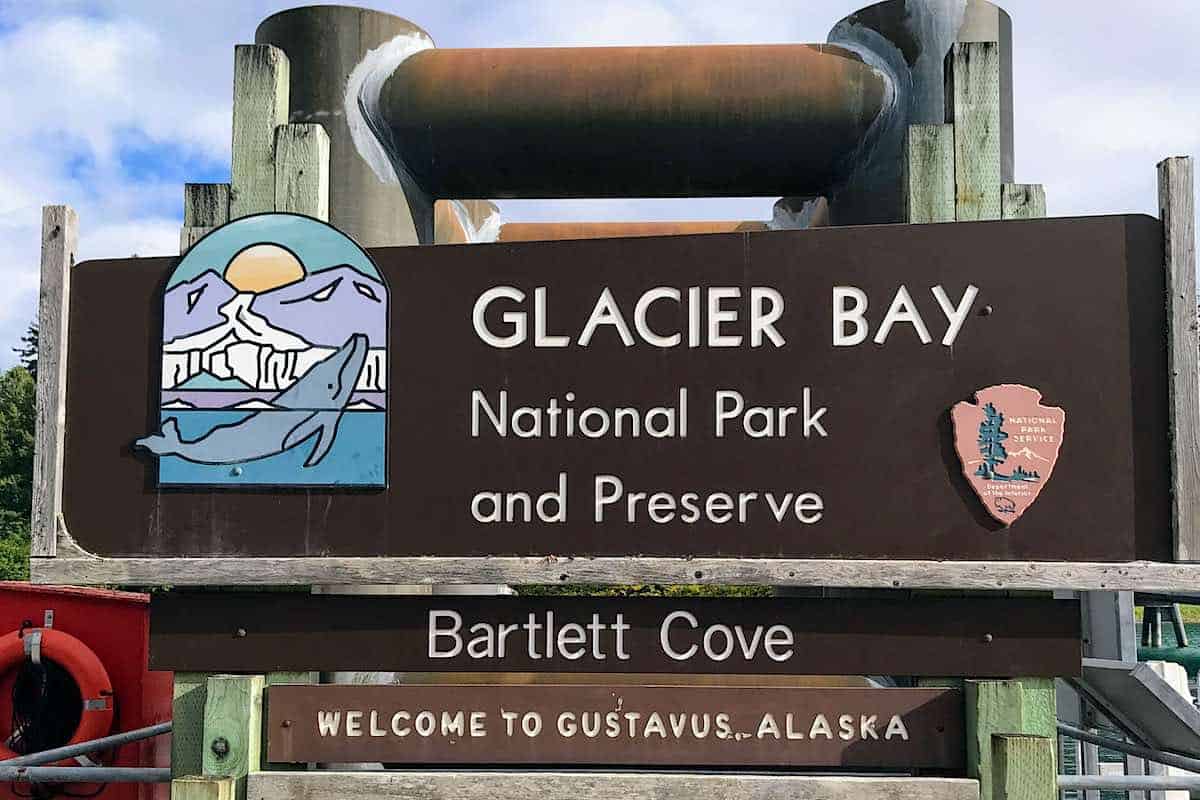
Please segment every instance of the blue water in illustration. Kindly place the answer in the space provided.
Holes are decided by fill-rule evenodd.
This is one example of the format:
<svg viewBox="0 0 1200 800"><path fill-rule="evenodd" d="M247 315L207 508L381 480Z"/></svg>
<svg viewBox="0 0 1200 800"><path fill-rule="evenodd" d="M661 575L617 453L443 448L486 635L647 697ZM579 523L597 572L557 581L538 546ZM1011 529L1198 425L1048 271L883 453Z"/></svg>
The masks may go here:
<svg viewBox="0 0 1200 800"><path fill-rule="evenodd" d="M300 486L316 485L383 486L386 479L385 468L386 411L348 411L342 415L333 447L319 463L311 467L303 466L316 441L314 437L296 447L271 457L229 465L196 464L174 455L159 458L159 485ZM193 440L219 425L236 423L257 412L217 410L162 410L160 414L160 422L172 417L178 420L181 436L186 440ZM267 414L282 412L260 411Z"/></svg>

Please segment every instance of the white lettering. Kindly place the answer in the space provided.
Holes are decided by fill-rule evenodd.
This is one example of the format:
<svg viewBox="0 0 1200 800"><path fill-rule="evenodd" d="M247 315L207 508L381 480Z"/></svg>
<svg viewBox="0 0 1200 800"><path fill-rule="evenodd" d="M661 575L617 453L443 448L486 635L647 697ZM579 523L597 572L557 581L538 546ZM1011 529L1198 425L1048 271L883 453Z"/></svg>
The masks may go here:
<svg viewBox="0 0 1200 800"><path fill-rule="evenodd" d="M848 286L838 286L833 288L833 343L835 347L855 346L865 341L869 333L864 315L868 305L866 294L860 288ZM846 328L847 324L853 325L853 333L847 333ZM853 307L847 307L847 300L853 300Z"/></svg>
<svg viewBox="0 0 1200 800"><path fill-rule="evenodd" d="M914 327L920 340L924 344L929 344L932 340L923 320L918 312L906 287L901 284L874 338L875 343L881 345L885 344L892 327L898 322L907 322Z"/></svg>
<svg viewBox="0 0 1200 800"><path fill-rule="evenodd" d="M428 658L454 658L462 651L463 645L462 639L459 634L462 624L461 615L451 610L430 610L429 615ZM452 643L450 649L440 649L438 645L438 639L449 638ZM449 628L443 627L438 623L447 620L452 624Z"/></svg>
<svg viewBox="0 0 1200 800"><path fill-rule="evenodd" d="M978 294L978 287L969 284L957 306L952 305L945 291L940 284L932 288L932 292L947 320L948 326L941 342L944 346L952 346Z"/></svg>
<svg viewBox="0 0 1200 800"><path fill-rule="evenodd" d="M492 287L481 294L474 305L473 314L473 323L475 331L482 341L495 348L510 348L520 345L525 341L527 333L525 312L515 311L504 311L501 316L503 322L512 326L512 331L505 335L497 335L488 329L485 319L488 306L497 299L507 299L522 303L525 299L525 293L511 286Z"/></svg>

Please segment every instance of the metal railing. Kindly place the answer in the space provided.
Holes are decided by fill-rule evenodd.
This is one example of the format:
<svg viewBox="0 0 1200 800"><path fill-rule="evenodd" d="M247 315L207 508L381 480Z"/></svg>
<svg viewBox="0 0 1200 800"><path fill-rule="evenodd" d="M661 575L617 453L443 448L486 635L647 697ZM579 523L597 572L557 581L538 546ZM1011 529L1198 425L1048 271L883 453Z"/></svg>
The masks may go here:
<svg viewBox="0 0 1200 800"><path fill-rule="evenodd" d="M171 721L71 745L64 746L0 761L0 782L56 783L166 783L171 781L171 770L166 768L85 766L46 766L58 761L107 750L129 743L171 732Z"/></svg>
<svg viewBox="0 0 1200 800"><path fill-rule="evenodd" d="M1059 774L1057 781L1060 793L1068 791L1085 791L1090 794L1102 790L1128 793L1135 792L1182 790L1200 790L1200 775L1067 775ZM1155 749L1085 730L1061 722L1056 726L1060 735L1166 766L1187 770L1191 772L1200 772L1200 759L1173 752Z"/></svg>

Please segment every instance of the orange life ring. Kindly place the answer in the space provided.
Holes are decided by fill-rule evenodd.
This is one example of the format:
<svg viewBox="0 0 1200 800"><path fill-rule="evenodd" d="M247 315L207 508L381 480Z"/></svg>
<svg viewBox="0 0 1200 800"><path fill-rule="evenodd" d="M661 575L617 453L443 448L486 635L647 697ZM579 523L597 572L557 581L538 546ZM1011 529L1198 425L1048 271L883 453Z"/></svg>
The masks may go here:
<svg viewBox="0 0 1200 800"><path fill-rule="evenodd" d="M79 724L74 734L67 744L77 744L107 735L111 730L114 716L112 684L104 665L88 646L70 634L50 628L27 628L0 636L0 675L17 666L28 657L49 659L65 669L79 688L83 706ZM56 761L55 766L95 765L87 755ZM0 739L0 760L15 758L20 754L10 751Z"/></svg>

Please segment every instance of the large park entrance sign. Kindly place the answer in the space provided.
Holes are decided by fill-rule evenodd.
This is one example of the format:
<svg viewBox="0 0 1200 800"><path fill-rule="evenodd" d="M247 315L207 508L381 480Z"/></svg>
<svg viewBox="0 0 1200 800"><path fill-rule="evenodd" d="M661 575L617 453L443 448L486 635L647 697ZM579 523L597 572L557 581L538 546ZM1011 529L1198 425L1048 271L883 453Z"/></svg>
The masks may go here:
<svg viewBox="0 0 1200 800"><path fill-rule="evenodd" d="M1171 560L1162 227L1146 216L934 225L892 226L718 235L327 252L285 225L259 237L235 236L265 219L242 219L211 235L237 241L202 265L203 241L187 258L89 262L72 270L63 505L65 528L84 552L107 557L379 557L620 556L1075 561Z"/></svg>

